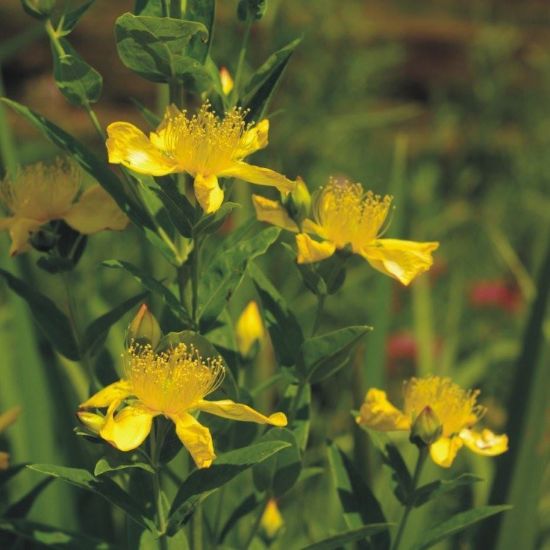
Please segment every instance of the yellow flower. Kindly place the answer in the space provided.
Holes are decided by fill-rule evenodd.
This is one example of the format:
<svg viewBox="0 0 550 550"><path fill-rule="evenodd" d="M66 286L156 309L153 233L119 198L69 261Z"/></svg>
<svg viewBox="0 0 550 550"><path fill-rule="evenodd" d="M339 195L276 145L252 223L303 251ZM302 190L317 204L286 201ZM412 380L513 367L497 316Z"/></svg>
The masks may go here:
<svg viewBox="0 0 550 550"><path fill-rule="evenodd" d="M298 250L297 263L308 263L320 261L333 255L336 250L350 246L352 251L367 260L372 267L407 285L417 276L430 268L433 262L431 253L440 245L436 242L417 242L402 240L380 238L382 227L386 221L392 200L390 196L380 197L369 191L365 192L361 184L330 179L329 183L318 192L313 202L313 219L305 219L300 230L280 203L255 195L253 201L258 219L284 228L297 233L296 240ZM309 234L317 235L322 241L312 239Z"/></svg>
<svg viewBox="0 0 550 550"><path fill-rule="evenodd" d="M430 454L433 461L443 467L450 467L454 460L459 449L464 445L475 453L486 456L495 456L506 452L508 448L508 439L506 435L496 435L486 428L479 432L470 429L484 413L485 409L476 403L480 391L474 390L465 391L448 378L434 376L422 379L413 378L404 384L404 411L399 410L389 402L385 392L377 389L370 389L367 393L359 415L356 419L357 423L365 427L380 431L410 431L418 417L428 409L440 422L441 431L436 440L429 445Z"/></svg>
<svg viewBox="0 0 550 550"><path fill-rule="evenodd" d="M250 301L241 314L236 325L236 336L238 348L242 356L247 357L256 341L261 342L265 336L265 332L260 312L256 301Z"/></svg>
<svg viewBox="0 0 550 550"><path fill-rule="evenodd" d="M163 120L155 132L151 132L149 138L140 130L131 124L124 122L113 122L107 129L108 136L107 145L110 162L123 165L139 173L154 176L185 172L194 177L194 189L197 200L206 213L216 212L222 203L224 194L218 183L218 177L234 177L256 184L273 186L285 193L293 189L294 183L275 171L245 163L243 159L254 152L267 146L269 123L266 118L255 125L246 125L243 111L236 107L224 115L223 119L218 118L207 101L196 114L189 119L186 111L181 111L174 106L168 107Z"/></svg>
<svg viewBox="0 0 550 550"><path fill-rule="evenodd" d="M107 192L97 184L88 188L79 196L81 176L77 167L58 158L54 164L49 166L39 163L24 168L14 180L6 179L0 183L0 199L11 213L11 217L0 218L0 230L8 230L12 241L9 255L13 256L30 249L29 238L43 225L54 220L63 220L74 229L83 234L92 234L106 229L123 230L129 222L127 218Z"/></svg>
<svg viewBox="0 0 550 550"><path fill-rule="evenodd" d="M0 434L12 424L16 421L21 411L21 407L14 407L3 413L0 416ZM9 461L10 455L6 452L0 451L0 471L5 470L9 468Z"/></svg>
<svg viewBox="0 0 550 550"><path fill-rule="evenodd" d="M231 400L208 401L203 398L217 389L223 380L224 368L220 357L203 360L195 348L181 342L157 353L150 344L139 344L134 342L129 346L125 363L125 378L108 386L80 405L79 416L83 423L120 451L129 451L138 447L146 438L151 430L153 418L161 414L174 422L177 435L189 452L199 468L209 467L215 457L212 439L209 429L199 423L191 413L195 411L201 411L234 420L253 422L281 427L287 424L286 416L280 412L265 416L246 405L237 403ZM105 416L90 412L86 409L98 409L107 408Z"/></svg>
<svg viewBox="0 0 550 550"><path fill-rule="evenodd" d="M230 72L226 67L221 67L219 72L222 89L224 95L228 96L234 88L234 82Z"/></svg>
<svg viewBox="0 0 550 550"><path fill-rule="evenodd" d="M278 531L282 528L284 521L274 498L270 498L262 516L260 525L270 539L275 537Z"/></svg>

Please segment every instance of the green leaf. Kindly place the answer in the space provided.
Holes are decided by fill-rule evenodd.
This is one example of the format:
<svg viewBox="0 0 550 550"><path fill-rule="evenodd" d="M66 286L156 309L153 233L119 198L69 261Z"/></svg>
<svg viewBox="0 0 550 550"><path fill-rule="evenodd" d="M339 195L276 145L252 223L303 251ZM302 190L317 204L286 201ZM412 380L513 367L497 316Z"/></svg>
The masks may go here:
<svg viewBox="0 0 550 550"><path fill-rule="evenodd" d="M506 505L501 505L497 506L484 506L472 509L466 511L455 515L449 519L436 526L431 528L424 532L420 539L411 546L410 550L424 550L449 537L464 530L470 526L494 515L511 509L513 507Z"/></svg>
<svg viewBox="0 0 550 550"><path fill-rule="evenodd" d="M383 531L387 531L392 524L386 523L381 524L374 524L365 526L329 537L323 540L305 547L301 550L332 550L341 548L344 544L356 541L360 541L366 538L379 533Z"/></svg>
<svg viewBox="0 0 550 550"><path fill-rule="evenodd" d="M47 547L65 550L72 550L76 548L80 550L121 550L109 543L98 540L80 533L76 533L59 528L30 521L18 519L10 519L0 518L0 531L11 533L29 541L38 543Z"/></svg>
<svg viewBox="0 0 550 550"><path fill-rule="evenodd" d="M98 101L101 95L103 82L102 76L76 53L60 55L55 48L52 47L54 63L54 76L57 85L60 91L71 104L81 106L85 106Z"/></svg>
<svg viewBox="0 0 550 550"><path fill-rule="evenodd" d="M196 59L203 64L205 63L209 53L213 38L214 25L215 19L215 0L187 0L186 17L188 20L197 22L203 24L208 31L208 35L207 39L199 35L193 36L190 42L188 50L190 56Z"/></svg>
<svg viewBox="0 0 550 550"><path fill-rule="evenodd" d="M47 119L24 106L5 98L0 98L3 102L38 128L52 143L65 151L87 172L104 187L107 192L111 195L118 205L138 227L148 227L153 229L150 218L136 198L131 194L130 190L126 190L123 184L105 162L101 161L84 146L70 135Z"/></svg>
<svg viewBox="0 0 550 550"><path fill-rule="evenodd" d="M279 498L291 489L297 481L300 475L302 467L301 455L296 438L292 431L282 428L280 429L270 429L261 437L260 441L283 441L288 443L289 447L282 450L272 457L253 467L253 478L255 487L260 491L266 491L275 498Z"/></svg>
<svg viewBox="0 0 550 550"><path fill-rule="evenodd" d="M308 339L302 344L297 365L298 371L304 380L314 383L324 380L348 364L357 346L361 340L372 328L368 326L352 326Z"/></svg>
<svg viewBox="0 0 550 550"><path fill-rule="evenodd" d="M449 480L437 480L420 487L415 490L411 495L411 499L413 506L417 507L421 506L427 502L444 494L454 490L460 487L483 481L483 479L477 476L470 474L463 474L456 478Z"/></svg>
<svg viewBox="0 0 550 550"><path fill-rule="evenodd" d="M13 519L25 517L30 511L35 501L47 486L51 483L52 479L45 479L37 484L26 494L14 503L10 505L7 509L2 511L1 516L7 518Z"/></svg>
<svg viewBox="0 0 550 550"><path fill-rule="evenodd" d="M226 202L214 213L203 216L196 224L193 229L194 236L207 233L213 233L219 229L233 210L240 207L239 203Z"/></svg>
<svg viewBox="0 0 550 550"><path fill-rule="evenodd" d="M133 297L120 304L107 313L101 316L90 324L85 331L82 340L82 353L88 352L93 355L97 353L103 344L111 327L117 322L130 310L145 299L149 292L144 292Z"/></svg>
<svg viewBox="0 0 550 550"><path fill-rule="evenodd" d="M302 453L306 450L309 434L311 420L310 417L311 395L311 388L309 384L305 384L301 390L299 386L295 384L290 384L286 390L280 408L284 411L290 411L292 406L294 406L294 413L290 428L295 436ZM294 399L299 390L301 393L297 403L293 405Z"/></svg>
<svg viewBox="0 0 550 550"><path fill-rule="evenodd" d="M165 17L143 16L136 16L130 13L125 13L117 19L115 26L115 32L118 53L124 65L146 79L156 82L168 82L174 80L185 80L190 77L204 84L210 81L209 75L200 62L185 53L190 42L194 36L199 35L205 40L208 35L208 30L202 23Z"/></svg>
<svg viewBox="0 0 550 550"><path fill-rule="evenodd" d="M0 269L0 274L11 289L26 301L36 322L56 350L69 359L76 361L80 356L77 344L68 318L57 307L51 300L34 289L7 271Z"/></svg>
<svg viewBox="0 0 550 550"><path fill-rule="evenodd" d="M176 185L171 181L166 181L161 187L153 190L159 197L167 211L171 221L179 233L183 236L189 238L193 237L193 228L197 218L197 214L194 208L186 197L178 191Z"/></svg>
<svg viewBox="0 0 550 550"><path fill-rule="evenodd" d="M216 255L201 278L199 284L199 300L198 317L201 322L201 328L203 332L210 328L221 313L240 283L251 260L265 253L268 249L277 239L280 233L280 229L273 227L265 229L250 239L240 242Z"/></svg>
<svg viewBox="0 0 550 550"><path fill-rule="evenodd" d="M94 470L94 476L100 476L107 473L117 472L129 469L138 468L154 475L155 471L154 468L148 463L140 461L132 461L130 456L129 458L126 453L114 452L99 459L96 464Z"/></svg>
<svg viewBox="0 0 550 550"><path fill-rule="evenodd" d="M238 505L234 507L233 511L225 523L221 531L217 542L221 545L226 537L236 525L237 522L255 509L260 503L260 499L255 494L251 494L244 497L244 498Z"/></svg>
<svg viewBox="0 0 550 550"><path fill-rule="evenodd" d="M92 5L96 0L87 0L78 7L64 14L62 21L61 27L63 35L69 34L74 28L81 18Z"/></svg>
<svg viewBox="0 0 550 550"><path fill-rule="evenodd" d="M378 501L370 489L356 470L351 462L347 457L334 443L329 443L328 448L328 457L332 476L344 514L344 521L349 528L358 528L366 524L385 524L386 519ZM390 548L390 534L386 532L377 536L374 540L375 546L381 550Z"/></svg>
<svg viewBox="0 0 550 550"><path fill-rule="evenodd" d="M288 305L285 299L274 286L255 263L250 263L248 273L255 285L261 301L265 322L271 337L278 362L283 366L289 367L295 364L298 353L304 340L301 327L294 313Z"/></svg>
<svg viewBox="0 0 550 550"><path fill-rule="evenodd" d="M246 86L240 104L245 110L248 110L247 117L248 121L258 121L264 116L270 100L288 62L294 50L302 40L296 39L270 56L264 64L255 72Z"/></svg>
<svg viewBox="0 0 550 550"><path fill-rule="evenodd" d="M28 464L25 463L21 464L17 464L9 467L5 470L0 470L0 488L5 484L12 478L18 474L24 469L25 469Z"/></svg>
<svg viewBox="0 0 550 550"><path fill-rule="evenodd" d="M169 515L168 534L175 533L183 522L192 514L196 506L211 494L230 481L240 473L265 460L288 446L288 442L280 441L273 442L263 442L229 452L219 456L209 468L195 470L188 476L180 487L175 497Z"/></svg>
<svg viewBox="0 0 550 550"><path fill-rule="evenodd" d="M34 464L29 466L30 469L62 480L68 483L89 491L100 496L121 509L131 518L144 527L156 533L156 528L154 522L148 515L146 511L113 481L107 477L96 478L88 470L43 464Z"/></svg>
<svg viewBox="0 0 550 550"><path fill-rule="evenodd" d="M124 270L131 274L136 280L148 290L161 298L174 315L186 325L190 325L190 318L187 312L173 293L166 287L163 284L128 262L116 260L107 260L102 263L105 267Z"/></svg>

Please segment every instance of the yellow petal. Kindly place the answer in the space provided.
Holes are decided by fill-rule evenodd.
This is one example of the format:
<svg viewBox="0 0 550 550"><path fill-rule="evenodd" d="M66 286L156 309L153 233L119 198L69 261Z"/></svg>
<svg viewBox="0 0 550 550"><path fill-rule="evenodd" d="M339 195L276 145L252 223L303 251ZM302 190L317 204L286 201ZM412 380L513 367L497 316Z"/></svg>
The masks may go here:
<svg viewBox="0 0 550 550"><path fill-rule="evenodd" d="M206 468L210 467L215 456L211 434L208 428L202 425L189 413L183 413L183 414L171 416L176 426L176 432L179 438L182 443L190 453L198 468Z"/></svg>
<svg viewBox="0 0 550 550"><path fill-rule="evenodd" d="M286 210L278 201L271 200L258 195L252 195L252 200L256 213L257 219L296 233L298 228L295 222L291 219Z"/></svg>
<svg viewBox="0 0 550 550"><path fill-rule="evenodd" d="M242 356L246 357L249 353L256 342L262 342L265 337L265 332L263 322L257 302L253 300L250 301L241 314L236 324L235 331L238 349Z"/></svg>
<svg viewBox="0 0 550 550"><path fill-rule="evenodd" d="M285 523L274 498L270 498L261 519L260 524L262 528L266 533L269 538L274 538L277 533Z"/></svg>
<svg viewBox="0 0 550 550"><path fill-rule="evenodd" d="M171 104L166 107L163 118L155 132L151 132L149 138L152 144L159 150L169 154L173 151L175 142L174 138L177 134L179 125L181 120L186 120L186 115L173 104Z"/></svg>
<svg viewBox="0 0 550 550"><path fill-rule="evenodd" d="M368 246L356 252L360 254L377 270L396 279L406 286L416 277L430 268L433 262L432 252L438 248L439 243L435 242L419 242L391 239L378 239Z"/></svg>
<svg viewBox="0 0 550 550"><path fill-rule="evenodd" d="M241 159L267 146L268 142L269 123L268 119L264 119L244 133L239 144L239 146L235 154L235 157Z"/></svg>
<svg viewBox="0 0 550 550"><path fill-rule="evenodd" d="M336 249L334 243L327 241L318 242L312 239L305 233L296 234L297 253L297 263L301 264L321 261L333 255Z"/></svg>
<svg viewBox="0 0 550 550"><path fill-rule="evenodd" d="M98 434L105 424L106 418L105 416L87 411L83 410L79 410L77 413L77 416L81 423L90 430L95 433Z"/></svg>
<svg viewBox="0 0 550 550"><path fill-rule="evenodd" d="M461 438L457 436L450 437L452 438L444 437L441 438L430 446L430 455L433 461L439 466L447 468L451 466L455 458L458 451L462 446L463 442Z"/></svg>
<svg viewBox="0 0 550 550"><path fill-rule="evenodd" d="M284 176L270 169L248 164L244 162L236 162L234 165L218 174L221 177L234 177L250 183L261 185L273 186L283 193L291 192L295 188L295 183Z"/></svg>
<svg viewBox="0 0 550 550"><path fill-rule="evenodd" d="M495 435L492 431L485 429L480 432L476 432L468 429L464 429L459 433L460 437L466 446L472 451L477 454L485 456L496 456L508 451L508 438L505 434L501 435Z"/></svg>
<svg viewBox="0 0 550 550"><path fill-rule="evenodd" d="M115 230L122 230L128 225L128 219L118 206L111 196L100 185L93 185L84 192L77 203L73 205L63 219L72 227L81 233L89 235L106 229Z"/></svg>
<svg viewBox="0 0 550 550"><path fill-rule="evenodd" d="M129 382L125 380L121 380L107 386L95 394L86 401L80 405L80 408L102 408L109 407L113 401L120 401L131 395L131 386Z"/></svg>
<svg viewBox="0 0 550 550"><path fill-rule="evenodd" d="M31 248L29 241L31 235L39 229L43 222L27 218L11 217L0 220L0 230L8 230L12 242L9 253L12 257L26 251L30 250Z"/></svg>
<svg viewBox="0 0 550 550"><path fill-rule="evenodd" d="M363 404L360 409L360 414L356 419L357 423L362 426L381 431L408 430L411 425L410 418L390 403L385 392L372 387L367 393Z"/></svg>
<svg viewBox="0 0 550 550"><path fill-rule="evenodd" d="M223 190L220 188L217 177L213 175L205 176L201 174L197 174L194 181L194 190L196 198L201 207L206 214L209 214L217 211L223 202L224 194Z"/></svg>
<svg viewBox="0 0 550 550"><path fill-rule="evenodd" d="M179 171L177 162L165 154L151 142L141 130L131 124L123 122L116 122L109 125L107 129L108 137L106 144L108 152L109 162L115 164L121 164L139 173L155 176L160 176Z"/></svg>
<svg viewBox="0 0 550 550"><path fill-rule="evenodd" d="M287 425L287 419L285 413L279 412L266 416L246 405L235 402L231 400L227 400L211 401L201 400L195 408L202 411L232 420L253 422L261 424L268 424L279 427L283 427Z"/></svg>
<svg viewBox="0 0 550 550"><path fill-rule="evenodd" d="M125 452L135 449L141 445L151 431L153 416L151 412L141 407L131 406L126 406L120 412L115 413L117 403L115 401L111 406L107 414L105 423L100 430L99 435L117 449Z"/></svg>

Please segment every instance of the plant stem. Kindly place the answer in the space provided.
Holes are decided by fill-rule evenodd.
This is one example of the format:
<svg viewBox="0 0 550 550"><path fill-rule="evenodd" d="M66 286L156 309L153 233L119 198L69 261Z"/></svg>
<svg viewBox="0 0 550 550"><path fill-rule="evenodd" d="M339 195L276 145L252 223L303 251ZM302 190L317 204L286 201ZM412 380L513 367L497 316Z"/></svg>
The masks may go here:
<svg viewBox="0 0 550 550"><path fill-rule="evenodd" d="M203 533L202 529L203 517L203 513L201 505L199 504L196 509L192 517L191 530L191 548L194 550L202 550L203 546Z"/></svg>
<svg viewBox="0 0 550 550"><path fill-rule="evenodd" d="M426 458L428 454L428 447L419 448L419 452L411 484L411 494L406 505L401 519L399 524L397 534L392 545L391 550L398 550L402 539L409 515L413 507L412 493L416 490Z"/></svg>
<svg viewBox="0 0 550 550"><path fill-rule="evenodd" d="M246 24L239 54L238 62L235 74L234 85L231 98L234 105L236 103L239 96L242 75L243 69L250 36L251 29L253 22L252 20L248 20Z"/></svg>
<svg viewBox="0 0 550 550"><path fill-rule="evenodd" d="M163 507L162 498L160 479L160 455L166 434L166 430L161 427L157 424L154 424L150 434L151 460L155 473L153 475L153 496L155 503L157 518L157 526L163 539L166 528L166 520Z"/></svg>
<svg viewBox="0 0 550 550"><path fill-rule="evenodd" d="M312 326L311 336L313 337L316 333L319 327L324 307L326 296L324 295L317 295L318 299L317 306L315 314L314 322Z"/></svg>
<svg viewBox="0 0 550 550"><path fill-rule="evenodd" d="M269 500L269 495L266 496L260 506L258 512L251 529L245 543L241 548L247 549L250 547L255 535L256 535L257 531L266 508Z"/></svg>
<svg viewBox="0 0 550 550"><path fill-rule="evenodd" d="M192 295L192 319L194 324L197 325L198 321L197 317L198 309L198 288L199 284L200 262L200 245L203 243L199 236L194 239L194 248L191 254L191 273Z"/></svg>

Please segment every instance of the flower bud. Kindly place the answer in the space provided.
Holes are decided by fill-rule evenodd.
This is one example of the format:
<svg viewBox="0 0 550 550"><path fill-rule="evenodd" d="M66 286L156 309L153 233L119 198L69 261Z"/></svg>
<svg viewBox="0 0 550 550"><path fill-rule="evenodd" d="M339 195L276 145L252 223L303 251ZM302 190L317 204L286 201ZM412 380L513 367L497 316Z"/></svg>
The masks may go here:
<svg viewBox="0 0 550 550"><path fill-rule="evenodd" d="M255 20L260 20L264 16L267 9L267 0L240 0L237 9L237 14L238 18L242 21Z"/></svg>
<svg viewBox="0 0 550 550"><path fill-rule="evenodd" d="M230 94L234 86L234 82L232 77L229 71L226 67L221 67L219 74L223 93L226 97Z"/></svg>
<svg viewBox="0 0 550 550"><path fill-rule="evenodd" d="M255 301L250 301L241 314L236 325L236 335L237 343L240 354L244 357L250 356L255 342L261 343L265 336L265 331L258 305Z"/></svg>
<svg viewBox="0 0 550 550"><path fill-rule="evenodd" d="M49 17L55 8L56 0L21 0L22 6L26 13L35 18L40 19L45 19Z"/></svg>
<svg viewBox="0 0 550 550"><path fill-rule="evenodd" d="M428 446L436 442L440 437L442 433L442 425L437 415L430 406L426 406L420 413L415 420L411 428L410 437L410 441L419 447L423 447Z"/></svg>
<svg viewBox="0 0 550 550"><path fill-rule="evenodd" d="M300 226L303 221L309 214L312 202L311 195L303 179L297 176L295 189L290 193L286 199L285 204L286 209L290 217Z"/></svg>
<svg viewBox="0 0 550 550"><path fill-rule="evenodd" d="M275 499L271 498L268 502L264 512L262 516L260 525L268 538L273 539L284 523L282 516L279 510Z"/></svg>
<svg viewBox="0 0 550 550"><path fill-rule="evenodd" d="M143 304L130 324L128 328L127 338L128 342L137 341L146 341L146 343L150 343L153 348L156 348L161 338L162 334L160 327L155 317L150 312L146 304Z"/></svg>
<svg viewBox="0 0 550 550"><path fill-rule="evenodd" d="M94 413L83 410L79 410L76 414L80 422L93 433L98 434L105 422L105 417L99 414Z"/></svg>

